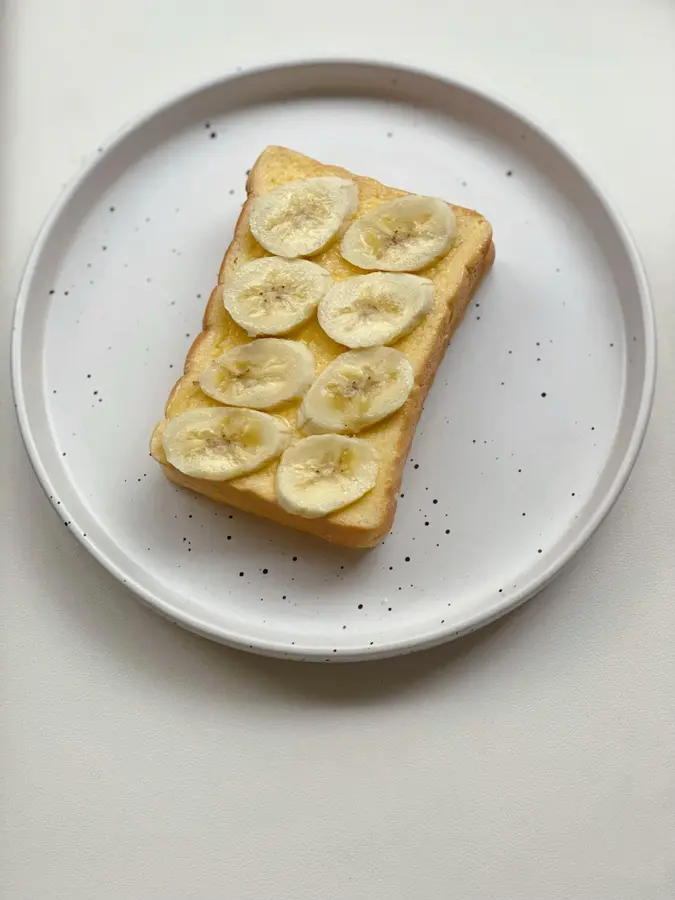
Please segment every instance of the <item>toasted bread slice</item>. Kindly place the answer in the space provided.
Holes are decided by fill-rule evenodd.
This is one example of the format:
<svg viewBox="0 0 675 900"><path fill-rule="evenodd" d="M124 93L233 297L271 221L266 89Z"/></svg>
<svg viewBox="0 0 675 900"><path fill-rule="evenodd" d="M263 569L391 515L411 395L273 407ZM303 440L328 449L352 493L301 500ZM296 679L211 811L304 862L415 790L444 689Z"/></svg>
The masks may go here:
<svg viewBox="0 0 675 900"><path fill-rule="evenodd" d="M308 519L289 514L277 502L275 490L276 461L258 471L229 481L215 482L187 476L168 464L161 443L165 421L189 408L220 405L202 392L196 379L215 357L235 346L251 340L226 312L222 302L222 284L228 280L238 265L266 254L248 229L248 214L252 199L286 182L300 178L330 175L352 178L359 185L359 216L384 202L407 194L334 166L327 166L284 147L269 147L260 155L247 180L248 198L239 217L232 242L223 259L216 288L212 291L203 319L203 330L194 342L185 361L184 375L175 385L166 404L165 419L156 426L151 441L151 452L170 480L218 501L346 546L371 547L389 532L393 522L402 472L427 393L454 330L459 323L477 285L494 258L491 226L479 213L453 205L459 231L448 254L419 274L432 279L436 285L435 302L425 320L395 345L411 360L415 373L415 387L403 407L391 417L358 435L373 444L380 458L380 469L376 486L360 500L324 518ZM314 353L318 373L346 348L327 337L314 318L291 336L305 343ZM313 258L339 280L362 272L341 258L337 241ZM294 426L299 400L274 411Z"/></svg>

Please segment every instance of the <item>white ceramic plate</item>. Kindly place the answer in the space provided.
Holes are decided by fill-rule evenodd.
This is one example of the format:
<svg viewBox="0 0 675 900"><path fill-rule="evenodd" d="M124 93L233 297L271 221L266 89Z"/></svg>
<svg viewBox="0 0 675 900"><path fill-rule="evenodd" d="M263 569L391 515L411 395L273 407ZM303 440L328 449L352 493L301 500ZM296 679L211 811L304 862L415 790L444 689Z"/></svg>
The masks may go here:
<svg viewBox="0 0 675 900"><path fill-rule="evenodd" d="M331 661L381 657L428 647L474 629L519 605L550 580L598 526L626 481L646 428L654 381L655 332L646 283L632 243L598 189L558 144L511 108L457 83L391 66L348 62L320 62L276 67L227 78L175 100L131 127L99 154L53 211L32 253L18 299L13 347L13 377L19 419L29 454L44 488L70 530L112 573L152 606L186 628L234 646L272 655ZM429 396L405 474L394 530L381 546L367 552L339 549L171 487L147 453L148 439L195 334L245 194L246 170L269 143L278 143L417 193L437 195L483 212L494 226L497 260L452 343Z"/></svg>

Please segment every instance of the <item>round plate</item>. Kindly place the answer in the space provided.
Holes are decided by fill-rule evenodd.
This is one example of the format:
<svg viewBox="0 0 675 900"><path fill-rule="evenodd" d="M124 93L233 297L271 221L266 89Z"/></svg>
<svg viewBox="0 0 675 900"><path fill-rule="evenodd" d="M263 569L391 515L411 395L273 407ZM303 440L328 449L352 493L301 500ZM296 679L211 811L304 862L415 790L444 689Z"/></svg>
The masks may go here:
<svg viewBox="0 0 675 900"><path fill-rule="evenodd" d="M654 383L655 336L647 285L633 245L602 194L559 145L513 109L466 86L416 71L369 63L315 62L268 68L228 78L178 98L128 129L95 159L53 211L32 253L18 299L13 347L13 377L19 419L29 454L43 486L70 530L113 574L157 610L189 629L231 645L273 655L328 661L380 657L431 646L483 625L529 598L556 574L600 523L627 479L646 427ZM493 225L498 258L452 342L429 396L405 472L394 530L380 546L365 552L336 547L178 490L166 481L148 453L148 440L194 337L243 200L246 172L266 144L284 145L406 190L439 196L482 212Z"/></svg>

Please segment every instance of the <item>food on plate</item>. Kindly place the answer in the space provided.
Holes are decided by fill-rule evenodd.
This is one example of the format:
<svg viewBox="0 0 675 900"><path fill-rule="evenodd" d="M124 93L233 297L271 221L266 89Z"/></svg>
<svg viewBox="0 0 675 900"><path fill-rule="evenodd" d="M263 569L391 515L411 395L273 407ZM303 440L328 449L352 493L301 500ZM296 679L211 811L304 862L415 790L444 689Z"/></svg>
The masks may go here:
<svg viewBox="0 0 675 900"><path fill-rule="evenodd" d="M335 341L353 349L357 348L391 344L412 331L431 308L434 300L434 281L411 274L374 272L368 275L350 277L336 283L318 303L318 321L323 330Z"/></svg>
<svg viewBox="0 0 675 900"><path fill-rule="evenodd" d="M314 315L319 302L332 284L332 278L327 271L315 263L302 259L287 259L271 256L267 256L242 264L223 288L222 299L225 308L235 322L251 336L268 335L284 335L301 325Z"/></svg>
<svg viewBox="0 0 675 900"><path fill-rule="evenodd" d="M297 341L273 338L263 338L234 347L215 359L202 373L199 379L201 389L210 397L224 404L262 410L271 408L305 394L314 379L314 356L306 345Z"/></svg>
<svg viewBox="0 0 675 900"><path fill-rule="evenodd" d="M341 231L358 206L358 189L353 180L334 176L324 176L291 180L270 191L256 197L252 200L249 217L250 230L257 241L267 251L275 256L292 258L311 256L320 251Z"/></svg>
<svg viewBox="0 0 675 900"><path fill-rule="evenodd" d="M205 311L202 331L188 352L183 375L171 391L163 418L153 432L150 451L170 480L213 499L346 546L369 547L379 542L392 526L403 469L425 398L449 341L481 279L495 258L491 227L482 215L435 198L413 195L280 147L267 147L249 173L246 200Z"/></svg>
<svg viewBox="0 0 675 900"><path fill-rule="evenodd" d="M163 429L162 446L168 463L185 474L196 478L215 481L228 480L256 470L281 454L290 444L291 430L283 419L251 409L212 407L189 409L170 419Z"/></svg>
<svg viewBox="0 0 675 900"><path fill-rule="evenodd" d="M289 513L308 518L322 517L357 500L373 488L376 482L379 465L376 452L368 442L337 434L322 434L301 439L284 453L277 468L276 486L279 503Z"/></svg>
<svg viewBox="0 0 675 900"><path fill-rule="evenodd" d="M414 387L415 376L412 365L404 353L392 347L375 347L345 352L327 366L305 395L299 409L297 423L303 431L311 432L358 433L396 412L407 400Z"/></svg>
<svg viewBox="0 0 675 900"><path fill-rule="evenodd" d="M455 214L447 203L437 198L408 195L384 203L365 215L356 219L348 228L341 242L341 252L345 259L362 269L396 272L413 272L423 269L447 253L457 232L457 224Z"/></svg>

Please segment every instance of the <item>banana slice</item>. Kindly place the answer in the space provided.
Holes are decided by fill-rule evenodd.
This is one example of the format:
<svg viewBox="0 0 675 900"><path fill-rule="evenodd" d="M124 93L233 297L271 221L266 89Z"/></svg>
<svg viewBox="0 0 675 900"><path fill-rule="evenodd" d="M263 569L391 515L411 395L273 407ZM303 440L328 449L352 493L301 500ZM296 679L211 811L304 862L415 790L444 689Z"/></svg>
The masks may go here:
<svg viewBox="0 0 675 900"><path fill-rule="evenodd" d="M271 253L285 257L303 257L313 255L325 247L341 230L346 220L354 214L358 205L358 189L355 183L347 179L336 177L318 177L291 181L255 199L251 207L249 226L258 243Z"/></svg>
<svg viewBox="0 0 675 900"><path fill-rule="evenodd" d="M307 321L313 314L320 300L332 284L332 279L328 271L314 263L304 260L293 260L274 257L264 257L241 265L236 271L232 280L223 287L223 301L225 308L236 322L251 336L285 334Z"/></svg>
<svg viewBox="0 0 675 900"><path fill-rule="evenodd" d="M298 425L308 432L357 433L392 414L404 404L414 386L414 372L411 364L405 355L396 349L385 347L350 351L336 358L316 380L304 398L298 414Z"/></svg>
<svg viewBox="0 0 675 900"><path fill-rule="evenodd" d="M290 443L291 431L283 419L249 409L227 408L198 408L186 411L167 421L163 434L163 446L168 462L186 475L216 481L225 481L256 470L282 453Z"/></svg>
<svg viewBox="0 0 675 900"><path fill-rule="evenodd" d="M408 195L383 204L371 212L353 222L344 235L341 246L341 255L352 264L362 269L398 272L420 270L433 262L449 250L457 229L455 216L448 204L439 199L414 195Z"/></svg>
<svg viewBox="0 0 675 900"><path fill-rule="evenodd" d="M267 409L294 398L302 396L308 389L314 377L314 356L306 345L295 341L272 338L256 340L232 349L215 360L202 374L199 380L201 388L206 394L226 405L259 409Z"/></svg>
<svg viewBox="0 0 675 900"><path fill-rule="evenodd" d="M348 278L332 287L319 303L318 320L324 331L335 341L351 348L369 347L393 343L413 329L430 310L434 297L434 283L429 279L409 274L378 273Z"/></svg>
<svg viewBox="0 0 675 900"><path fill-rule="evenodd" d="M290 513L309 518L321 517L352 503L372 489L375 484L379 466L376 451L365 441L334 434L323 434L302 439L283 454L276 475L277 498L281 506Z"/></svg>

